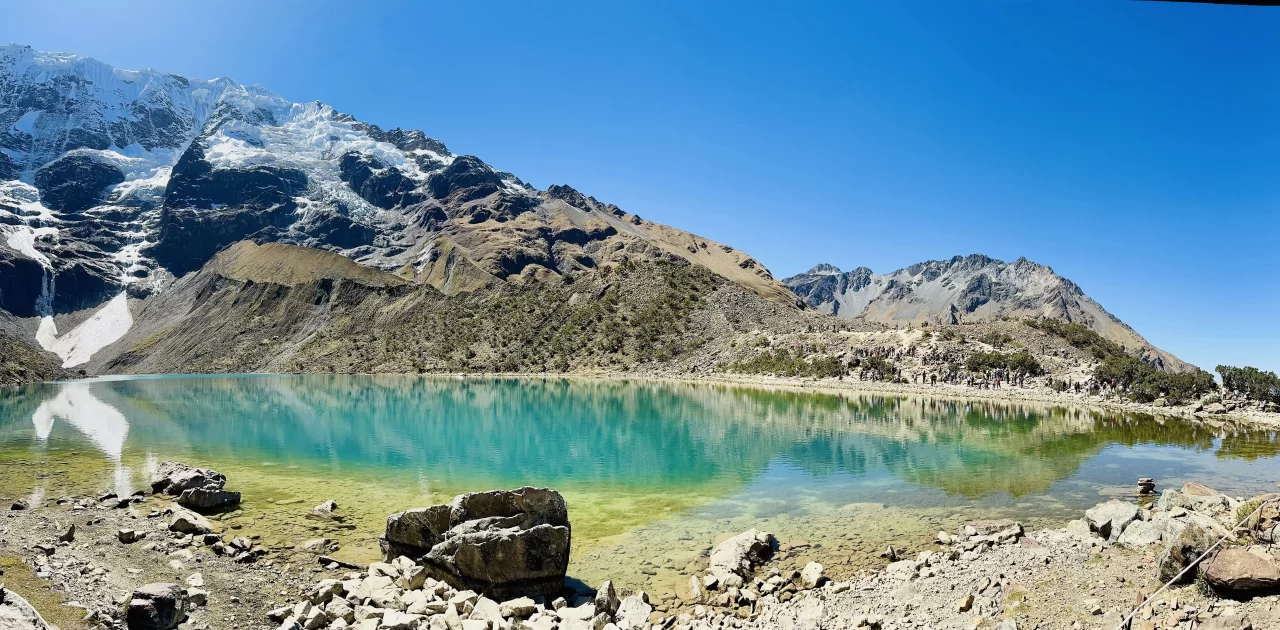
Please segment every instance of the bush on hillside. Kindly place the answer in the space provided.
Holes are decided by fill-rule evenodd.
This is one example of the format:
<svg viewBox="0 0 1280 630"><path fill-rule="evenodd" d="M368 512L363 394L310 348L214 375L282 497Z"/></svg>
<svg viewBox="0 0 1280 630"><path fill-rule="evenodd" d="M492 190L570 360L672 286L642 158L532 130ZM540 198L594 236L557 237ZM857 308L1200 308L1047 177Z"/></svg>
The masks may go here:
<svg viewBox="0 0 1280 630"><path fill-rule="evenodd" d="M751 358L733 363L726 367L726 371L747 374L769 374L778 376L826 378L840 376L843 372L843 365L838 358L822 355L807 361L801 353L783 348L764 352Z"/></svg>
<svg viewBox="0 0 1280 630"><path fill-rule="evenodd" d="M1011 373L1024 373L1031 376L1038 376L1044 373L1044 369L1032 355L1025 351L1021 351L1013 354L1006 354L998 352L976 352L968 356L965 361L965 369L971 372L981 373L997 369L1005 370Z"/></svg>
<svg viewBox="0 0 1280 630"><path fill-rule="evenodd" d="M997 331L994 331L978 338L978 341L998 348L1010 343L1014 340L1009 334Z"/></svg>
<svg viewBox="0 0 1280 630"><path fill-rule="evenodd" d="M1248 366L1242 368L1233 366L1217 365L1216 370L1222 379L1223 386L1226 390L1242 392L1248 399L1269 402L1280 403L1280 378L1273 372L1264 371Z"/></svg>
<svg viewBox="0 0 1280 630"><path fill-rule="evenodd" d="M1139 402L1150 402L1162 396L1176 403L1183 403L1196 398L1217 387L1212 375L1202 370L1186 373L1169 373L1163 372L1136 358L1127 356L1114 356L1107 359L1094 370L1094 378L1099 381L1108 382L1114 381L1127 390L1129 397Z"/></svg>
<svg viewBox="0 0 1280 630"><path fill-rule="evenodd" d="M1082 324L1054 319L1028 319L1022 321L1027 326L1040 331L1063 339L1074 347L1087 350L1097 359L1104 360L1110 357L1127 356L1122 346L1104 338L1096 332Z"/></svg>

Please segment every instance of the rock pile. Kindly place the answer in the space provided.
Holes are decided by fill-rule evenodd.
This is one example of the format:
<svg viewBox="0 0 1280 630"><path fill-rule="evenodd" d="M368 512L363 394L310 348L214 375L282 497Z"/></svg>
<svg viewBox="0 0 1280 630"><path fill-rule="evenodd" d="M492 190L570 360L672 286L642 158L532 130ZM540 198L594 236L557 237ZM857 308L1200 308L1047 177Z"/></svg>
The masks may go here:
<svg viewBox="0 0 1280 630"><path fill-rule="evenodd" d="M492 598L505 599L521 595L555 596L563 589L570 551L570 527L566 503L558 492L543 488L524 487L513 491L499 490L459 495L451 503L404 511L388 516L385 532L380 541L384 562L400 557L410 558L425 569L425 575L461 590L469 590Z"/></svg>
<svg viewBox="0 0 1280 630"><path fill-rule="evenodd" d="M242 495L238 492L225 490L226 476L213 470L197 468L178 462L167 461L161 463L151 480L153 493L176 496L179 505L202 514L208 514L225 510L237 505Z"/></svg>
<svg viewBox="0 0 1280 630"><path fill-rule="evenodd" d="M1108 543L1136 549L1161 544L1157 559L1157 578L1162 582L1190 583L1200 575L1218 595L1242 599L1260 595L1280 595L1280 559L1267 548L1249 542L1276 543L1280 530L1280 494L1267 494L1247 500L1231 497L1199 483L1187 482L1180 490L1166 489L1148 510L1115 498L1086 510L1085 518L1068 524L1068 532L1095 544ZM1261 506L1258 514L1245 523L1243 531L1231 532L1239 520ZM1225 542L1198 566L1191 564L1223 538Z"/></svg>
<svg viewBox="0 0 1280 630"><path fill-rule="evenodd" d="M401 555L388 563L372 563L366 572L347 573L342 580L328 579L315 583L302 601L268 612L268 619L280 624L281 630L357 629L362 630L593 630L630 630L649 627L654 610L643 592L619 599L610 581L602 584L593 597L575 596L573 603L560 596L550 601L544 596L491 599L472 590L460 590L426 575L426 568Z"/></svg>

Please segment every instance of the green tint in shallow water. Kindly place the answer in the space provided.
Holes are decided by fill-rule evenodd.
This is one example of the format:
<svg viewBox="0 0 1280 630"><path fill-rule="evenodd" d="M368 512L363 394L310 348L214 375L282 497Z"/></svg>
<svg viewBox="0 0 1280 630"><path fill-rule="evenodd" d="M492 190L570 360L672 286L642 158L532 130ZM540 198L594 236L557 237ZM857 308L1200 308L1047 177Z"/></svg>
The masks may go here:
<svg viewBox="0 0 1280 630"><path fill-rule="evenodd" d="M909 547L967 517L1009 515L1025 521L1071 518L1106 494L1129 492L1138 476L1153 476L1163 488L1192 478L1240 495L1274 489L1280 440L1271 432L1062 408L999 405L938 399L857 397L687 384L582 380L420 378L388 376L239 376L114 379L43 385L0 393L0 496L67 494L145 488L147 474L160 460L175 459L220 469L245 496L242 512L228 522L282 545L319 534L337 536L351 558L370 558L387 513L441 501L465 491L532 485L558 488L569 501L574 530L574 572L588 581L619 573L621 566L644 568L624 577L654 590L698 564L697 555L720 536L757 525L814 545L810 554L832 560L870 557L888 541ZM301 519L313 504L335 498L353 530L340 530Z"/></svg>

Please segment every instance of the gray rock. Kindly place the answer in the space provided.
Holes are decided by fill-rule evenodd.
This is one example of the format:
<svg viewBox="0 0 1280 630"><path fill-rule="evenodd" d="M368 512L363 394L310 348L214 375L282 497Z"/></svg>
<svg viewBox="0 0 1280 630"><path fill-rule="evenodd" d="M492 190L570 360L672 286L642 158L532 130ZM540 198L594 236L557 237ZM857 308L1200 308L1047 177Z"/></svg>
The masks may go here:
<svg viewBox="0 0 1280 630"><path fill-rule="evenodd" d="M212 532L212 526L204 517L196 513L186 510L179 509L175 511L169 525L169 530L181 533L197 535L208 534Z"/></svg>
<svg viewBox="0 0 1280 630"><path fill-rule="evenodd" d="M1077 519L1068 522L1066 528L1066 532L1079 538L1086 540L1097 537L1088 523L1088 522L1082 519Z"/></svg>
<svg viewBox="0 0 1280 630"><path fill-rule="evenodd" d="M122 529L117 531L117 538L120 543L125 544L131 544L137 542L145 537L145 532L142 532L130 529Z"/></svg>
<svg viewBox="0 0 1280 630"><path fill-rule="evenodd" d="M227 510L239 504L241 497L241 492L210 488L191 488L182 491L177 501L180 506L205 514Z"/></svg>
<svg viewBox="0 0 1280 630"><path fill-rule="evenodd" d="M1128 547L1140 547L1159 542L1162 536L1161 527L1153 522L1139 521L1132 521L1117 540L1118 544Z"/></svg>
<svg viewBox="0 0 1280 630"><path fill-rule="evenodd" d="M186 591L180 585L171 583L152 583L144 586L133 592L127 607L126 620L129 630L172 630L185 620L188 602Z"/></svg>
<svg viewBox="0 0 1280 630"><path fill-rule="evenodd" d="M778 547L778 541L773 534L752 529L728 539L716 546L710 555L710 572L724 582L728 575L735 575L744 579L749 577L755 567L770 560Z"/></svg>
<svg viewBox="0 0 1280 630"><path fill-rule="evenodd" d="M177 496L186 490L197 488L222 489L226 482L226 477L214 470L197 468L179 462L167 461L161 463L155 474L151 477L151 486L154 493L161 493Z"/></svg>
<svg viewBox="0 0 1280 630"><path fill-rule="evenodd" d="M806 588L816 588L822 584L826 579L823 573L824 568L820 563L814 562L810 562L801 570L801 580Z"/></svg>
<svg viewBox="0 0 1280 630"><path fill-rule="evenodd" d="M1134 504L1116 499L1113 499L1086 510L1085 516L1092 530L1098 533L1098 535L1111 541L1116 541L1127 526L1138 518L1138 507Z"/></svg>
<svg viewBox="0 0 1280 630"><path fill-rule="evenodd" d="M1161 582L1170 581L1213 545L1218 539L1210 529L1191 523L1184 526L1175 538L1166 538L1167 544L1157 560L1158 576ZM1186 583L1193 581L1197 573L1197 568L1192 568L1177 582Z"/></svg>
<svg viewBox="0 0 1280 630"><path fill-rule="evenodd" d="M612 615L616 613L620 602L615 589L611 580L605 580L597 590L594 601L597 610Z"/></svg>
<svg viewBox="0 0 1280 630"><path fill-rule="evenodd" d="M39 613L23 598L15 592L0 585L0 628L7 630L56 630L45 621Z"/></svg>
<svg viewBox="0 0 1280 630"><path fill-rule="evenodd" d="M64 532L57 537L60 542L65 542L69 543L74 541L75 539L76 528L74 524L70 524Z"/></svg>
<svg viewBox="0 0 1280 630"><path fill-rule="evenodd" d="M336 501L330 499L314 507L306 517L314 520L344 520L335 513L338 507Z"/></svg>
<svg viewBox="0 0 1280 630"><path fill-rule="evenodd" d="M652 606L648 603L648 596L642 591L636 594L626 597L620 603L614 622L621 630L629 630L647 628L649 623L649 616L653 610Z"/></svg>
<svg viewBox="0 0 1280 630"><path fill-rule="evenodd" d="M386 559L402 555L415 559L426 568L428 576L461 590L473 590L501 601L521 595L555 596L563 587L568 563L571 534L566 505L562 496L553 490L526 487L511 491L501 490L460 495L451 504L406 511L391 515L380 543Z"/></svg>

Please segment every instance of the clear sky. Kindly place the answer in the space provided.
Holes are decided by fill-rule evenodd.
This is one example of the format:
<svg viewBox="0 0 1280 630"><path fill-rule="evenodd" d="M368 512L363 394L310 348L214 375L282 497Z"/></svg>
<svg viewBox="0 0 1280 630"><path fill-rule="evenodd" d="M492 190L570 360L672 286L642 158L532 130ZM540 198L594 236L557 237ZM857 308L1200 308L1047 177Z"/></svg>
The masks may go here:
<svg viewBox="0 0 1280 630"><path fill-rule="evenodd" d="M744 249L782 278L822 262L886 272L920 261L978 252L1008 260L1022 256L1052 266L1157 345L1207 369L1225 363L1280 368L1280 9L1105 0L1061 2L1009 0L802 3L706 2L173 2L105 3L8 0L0 25L0 41L89 55L122 68L152 67L198 78L224 76L265 86L294 101L320 100L383 127L420 128L458 153L472 153L540 188L561 182L625 209Z"/></svg>

